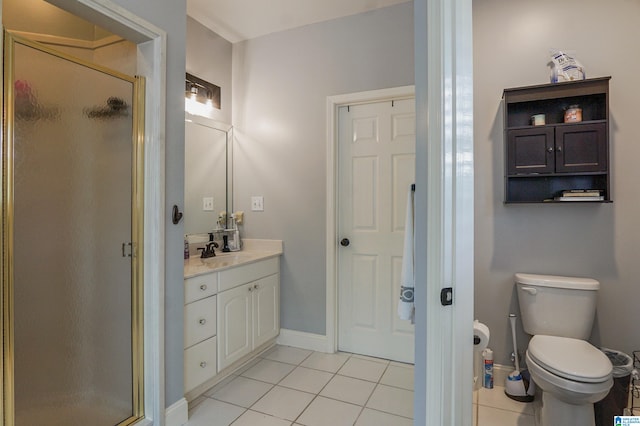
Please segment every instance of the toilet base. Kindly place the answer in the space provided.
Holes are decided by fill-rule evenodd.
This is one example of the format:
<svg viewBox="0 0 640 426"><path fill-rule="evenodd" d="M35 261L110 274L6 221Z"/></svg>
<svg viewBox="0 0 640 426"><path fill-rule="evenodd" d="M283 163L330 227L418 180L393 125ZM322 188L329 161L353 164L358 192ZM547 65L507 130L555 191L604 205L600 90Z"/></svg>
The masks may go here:
<svg viewBox="0 0 640 426"><path fill-rule="evenodd" d="M575 405L564 402L557 398L551 393L542 391L542 405L540 408L540 426L574 425L589 426L595 426L594 405L590 403L579 405Z"/></svg>

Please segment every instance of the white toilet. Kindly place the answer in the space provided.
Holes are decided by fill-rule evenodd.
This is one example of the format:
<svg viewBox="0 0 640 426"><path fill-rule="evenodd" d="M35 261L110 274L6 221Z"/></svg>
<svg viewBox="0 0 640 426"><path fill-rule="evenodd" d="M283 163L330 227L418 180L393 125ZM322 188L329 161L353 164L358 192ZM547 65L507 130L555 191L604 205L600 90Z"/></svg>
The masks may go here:
<svg viewBox="0 0 640 426"><path fill-rule="evenodd" d="M568 425L595 426L593 404L603 399L608 393L613 384L611 363L606 355L586 341L590 336L596 309L596 295L600 285L598 281L592 279L517 273L515 278L519 303L524 331L533 336L526 351L526 362L533 380L542 391L542 406L537 417L540 426Z"/></svg>

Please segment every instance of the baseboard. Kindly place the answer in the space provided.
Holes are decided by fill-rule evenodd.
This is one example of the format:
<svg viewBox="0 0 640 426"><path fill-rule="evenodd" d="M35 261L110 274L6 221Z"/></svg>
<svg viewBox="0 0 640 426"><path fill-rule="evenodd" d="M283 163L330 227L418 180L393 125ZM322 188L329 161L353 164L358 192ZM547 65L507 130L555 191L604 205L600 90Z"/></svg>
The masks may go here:
<svg viewBox="0 0 640 426"><path fill-rule="evenodd" d="M185 425L188 421L188 404L186 399L182 398L170 406L166 408L165 413L165 426L181 426Z"/></svg>
<svg viewBox="0 0 640 426"><path fill-rule="evenodd" d="M277 343L281 345L289 346L321 352L327 352L327 337L323 335L287 329L281 329L279 337L277 339Z"/></svg>
<svg viewBox="0 0 640 426"><path fill-rule="evenodd" d="M505 387L505 382L509 374L514 371L514 367L512 365L508 365L494 364L493 372L494 376L494 386L498 386Z"/></svg>

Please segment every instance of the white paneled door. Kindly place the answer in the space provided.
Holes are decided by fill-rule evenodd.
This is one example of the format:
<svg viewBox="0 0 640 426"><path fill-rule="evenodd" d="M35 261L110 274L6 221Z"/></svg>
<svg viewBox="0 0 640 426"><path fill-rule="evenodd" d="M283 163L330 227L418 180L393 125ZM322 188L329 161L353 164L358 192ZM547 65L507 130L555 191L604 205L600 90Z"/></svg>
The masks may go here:
<svg viewBox="0 0 640 426"><path fill-rule="evenodd" d="M414 359L414 326L408 321L399 319L397 315L408 190L415 179L415 102L413 98L340 107L338 121L338 243L338 346L339 350L412 363Z"/></svg>

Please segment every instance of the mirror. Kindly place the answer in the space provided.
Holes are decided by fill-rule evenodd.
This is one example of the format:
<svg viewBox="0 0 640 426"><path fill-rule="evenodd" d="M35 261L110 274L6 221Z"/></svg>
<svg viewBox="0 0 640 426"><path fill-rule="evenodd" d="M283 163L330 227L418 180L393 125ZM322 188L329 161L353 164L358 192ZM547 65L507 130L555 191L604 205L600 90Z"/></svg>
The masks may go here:
<svg viewBox="0 0 640 426"><path fill-rule="evenodd" d="M185 234L205 234L217 228L228 228L228 221L233 208L232 195L232 126L203 117L185 113L185 201L184 228ZM218 227L219 216L221 212L227 212L226 221L221 221Z"/></svg>

